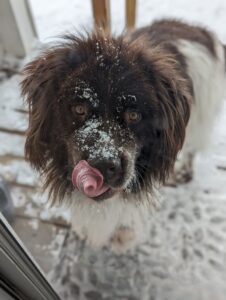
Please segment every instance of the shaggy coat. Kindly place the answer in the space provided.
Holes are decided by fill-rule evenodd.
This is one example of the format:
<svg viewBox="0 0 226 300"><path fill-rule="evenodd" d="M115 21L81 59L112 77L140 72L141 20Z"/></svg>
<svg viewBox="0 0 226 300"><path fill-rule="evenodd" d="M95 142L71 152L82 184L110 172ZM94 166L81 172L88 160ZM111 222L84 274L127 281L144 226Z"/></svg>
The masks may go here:
<svg viewBox="0 0 226 300"><path fill-rule="evenodd" d="M225 62L226 52L224 47L212 33L202 28L188 25L178 21L164 20L116 38L102 32L98 32L84 36L66 36L63 42L45 52L25 67L24 73L25 77L22 83L22 93L29 105L29 125L25 147L26 157L34 168L41 172L45 178L45 188L49 187L49 192L53 202L70 200L72 204L72 225L80 236L89 240L92 244L101 245L111 242L120 247L144 236L145 221L149 214L149 209L153 202L155 186L166 182L170 174L174 184L192 179L192 168L194 155L207 144L214 120L221 106L226 81L225 76ZM71 175L74 167L82 159L100 170L111 191L96 199L89 199L75 189L71 181Z"/></svg>

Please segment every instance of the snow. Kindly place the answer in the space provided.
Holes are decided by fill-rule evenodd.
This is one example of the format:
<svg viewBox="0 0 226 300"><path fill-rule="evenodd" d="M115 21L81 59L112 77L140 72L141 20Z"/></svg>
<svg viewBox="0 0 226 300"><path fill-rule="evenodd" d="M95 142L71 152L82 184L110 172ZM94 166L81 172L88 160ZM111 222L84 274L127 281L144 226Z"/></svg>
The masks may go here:
<svg viewBox="0 0 226 300"><path fill-rule="evenodd" d="M226 191L225 187L226 181L226 102L221 115L217 120L211 146L208 152L200 155L197 159L195 177L191 183L175 188L163 188L162 193L165 200L151 219L151 226L150 237L146 243L138 247L137 251L120 257L114 255L106 249L95 252L80 241L71 232L67 239L58 264L52 273L52 279L64 300L75 299L106 299L177 300L181 299L208 300L212 299L225 300L226 264ZM220 39L226 43L226 29L225 25L226 7L226 0L208 0L204 1L190 0L138 0L137 25L142 26L149 24L153 20L168 17L178 18L206 26L217 33ZM55 39L54 37L68 31L76 32L85 29L91 30L92 22L91 1L86 1L75 0L71 1L59 0L52 1L40 0L30 0L38 29L41 42L46 43ZM1 71L0 76L0 127L7 128L23 132L27 129L27 115L20 113L15 109L24 109L18 84L21 78L18 74L8 79ZM48 196L32 192L29 199L14 188L15 194L14 201L17 208L25 207L25 213L35 219L28 221L34 230L38 230L37 218L47 221L57 218L69 222L69 211L59 207L47 209L46 203ZM0 174L5 176L11 183L16 180L17 184L34 186L41 185L35 173L21 160L0 163ZM124 0L111 1L112 30L116 33L122 32L124 25ZM15 137L2 143L6 138L5 134L1 133L0 156L11 154L22 157L22 148L23 138ZM111 136L97 128L99 124L88 124L86 133L93 132L98 129L102 138L111 140ZM56 236L50 244L53 254L56 247L64 238L63 233ZM4 63L9 67L17 68L19 64L14 58L7 58ZM83 95L88 97L91 93L88 89ZM29 61L35 52L23 61Z"/></svg>
<svg viewBox="0 0 226 300"><path fill-rule="evenodd" d="M144 26L156 19L164 17L178 18L206 26L217 32L221 40L226 42L226 34L224 25L226 12L226 1L222 0L208 0L204 1L190 0L166 0L159 2L159 0L154 0L150 1L146 0L137 0L137 26ZM39 35L42 42L46 42L55 36L59 35L67 31L80 31L84 29L92 30L92 16L91 1L85 0L86 1L74 0L69 4L64 0L58 0L46 3L46 0L30 0ZM125 19L125 0L116 0L114 1L110 1L111 9L112 31L115 33L119 33L124 29Z"/></svg>
<svg viewBox="0 0 226 300"><path fill-rule="evenodd" d="M83 151L88 151L90 159L98 159L103 158L108 159L110 158L115 160L118 156L119 150L120 152L122 147L116 148L114 138L114 132L117 131L117 126L108 126L108 130L106 131L103 130L104 125L100 119L93 118L85 122L85 124L75 133L76 137L76 142L79 148ZM88 146L87 141L92 141L92 145Z"/></svg>
<svg viewBox="0 0 226 300"><path fill-rule="evenodd" d="M36 231L37 229L38 231L39 225L39 221L36 219L32 219L28 221L28 223L32 228L32 229Z"/></svg>
<svg viewBox="0 0 226 300"><path fill-rule="evenodd" d="M32 216L38 218L42 221L46 221L51 222L62 225L68 225L70 222L70 212L68 208L69 207L60 206L54 205L56 206L50 206L50 203L48 197L48 192L34 191L30 194L30 202L26 203L25 208L25 214L28 216Z"/></svg>
<svg viewBox="0 0 226 300"><path fill-rule="evenodd" d="M12 135L10 139L7 137L9 136L8 133L2 132L0 132L0 140L4 141L4 143L1 143L0 146L0 156L2 156L12 154L14 155L22 158L24 155L24 149L25 137L17 135L16 134ZM16 148L13 146L17 145L17 147Z"/></svg>
<svg viewBox="0 0 226 300"><path fill-rule="evenodd" d="M73 1L67 4L67 1L57 0L53 2L49 1L50 2L35 0L31 0L30 2L33 13L35 18L35 22L37 26L38 33L42 42L47 42L52 41L52 37L58 36L68 31L72 31L81 30L85 28L91 29L92 24L90 21L92 18L91 1Z"/></svg>
<svg viewBox="0 0 226 300"><path fill-rule="evenodd" d="M75 88L75 94L79 100L81 100L85 99L89 101L93 107L97 107L99 104L99 99L97 97L97 93L84 81L79 80Z"/></svg>

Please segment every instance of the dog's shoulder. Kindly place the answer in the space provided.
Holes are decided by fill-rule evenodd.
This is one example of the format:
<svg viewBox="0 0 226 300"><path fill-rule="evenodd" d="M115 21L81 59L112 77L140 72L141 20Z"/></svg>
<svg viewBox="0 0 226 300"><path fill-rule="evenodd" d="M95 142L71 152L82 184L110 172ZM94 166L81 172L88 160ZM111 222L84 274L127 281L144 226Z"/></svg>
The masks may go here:
<svg viewBox="0 0 226 300"><path fill-rule="evenodd" d="M210 53L216 58L215 41L216 37L212 32L203 27L188 24L179 20L169 19L164 19L162 20L156 21L150 25L136 30L130 33L130 39L133 40L144 38L149 41L151 46L156 46L160 45L162 46L177 43L178 40L186 40L193 43L194 42L200 44L209 50Z"/></svg>

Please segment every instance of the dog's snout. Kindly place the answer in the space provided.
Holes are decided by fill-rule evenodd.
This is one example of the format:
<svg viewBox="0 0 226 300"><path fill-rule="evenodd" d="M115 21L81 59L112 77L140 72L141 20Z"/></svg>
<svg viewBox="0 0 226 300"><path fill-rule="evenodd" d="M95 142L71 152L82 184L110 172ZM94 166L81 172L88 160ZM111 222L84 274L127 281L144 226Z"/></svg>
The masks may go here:
<svg viewBox="0 0 226 300"><path fill-rule="evenodd" d="M107 178L113 178L119 174L120 174L122 169L121 162L122 161L116 160L118 161L110 162L106 162L104 163L106 172Z"/></svg>
<svg viewBox="0 0 226 300"><path fill-rule="evenodd" d="M103 174L105 182L110 185L113 186L118 185L119 182L122 177L122 161L119 157L119 159L109 160L104 159L92 161L92 162L89 163L93 166L92 167L96 168Z"/></svg>

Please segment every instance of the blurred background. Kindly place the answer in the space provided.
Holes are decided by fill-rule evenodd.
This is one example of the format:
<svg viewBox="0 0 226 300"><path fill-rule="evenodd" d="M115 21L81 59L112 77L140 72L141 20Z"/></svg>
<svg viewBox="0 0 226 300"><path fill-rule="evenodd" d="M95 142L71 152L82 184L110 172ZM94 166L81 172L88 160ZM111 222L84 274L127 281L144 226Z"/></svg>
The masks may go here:
<svg viewBox="0 0 226 300"><path fill-rule="evenodd" d="M82 0L57 0L53 1L39 0L0 0L0 208L11 223L15 230L47 275L62 259L62 255L70 231L69 212L67 208L49 207L47 201L47 195L41 193L42 182L24 159L24 144L28 119L27 108L20 95L21 70L26 63L40 51L56 40L59 35L69 32L91 31L98 20L111 30L113 34L119 34L126 29L131 29L147 25L154 20L167 17L176 18L195 24L200 24L215 32L223 43L226 43L226 0L128 0L100 1ZM123 263L128 266L128 273L124 273L123 277L119 277L120 267L118 269L111 279L106 276L100 280L83 278L84 272L98 276L94 271L97 266L86 264L82 267L76 262L76 267L81 274L74 272L73 277L77 287L76 293L85 299L205 299L226 299L225 287L226 277L226 104L217 121L209 150L197 158L195 178L190 184L176 188L162 188L162 196L165 200L153 218L149 241L136 252L137 265L131 269L131 257L124 257ZM201 280L201 289L206 291L195 298L190 287L183 293L178 286L178 278L186 280L192 277L194 282ZM110 281L114 282L114 291L109 288L114 297L104 298L101 293L103 289L107 295L106 286ZM57 282L64 291L63 299L69 299L71 286L62 287L62 281ZM132 283L120 287L120 282L130 275L133 279ZM164 298L162 290L178 292L171 298ZM214 283L213 294L208 293L209 281ZM72 250L80 252L78 247ZM96 261L101 258L97 254Z"/></svg>

